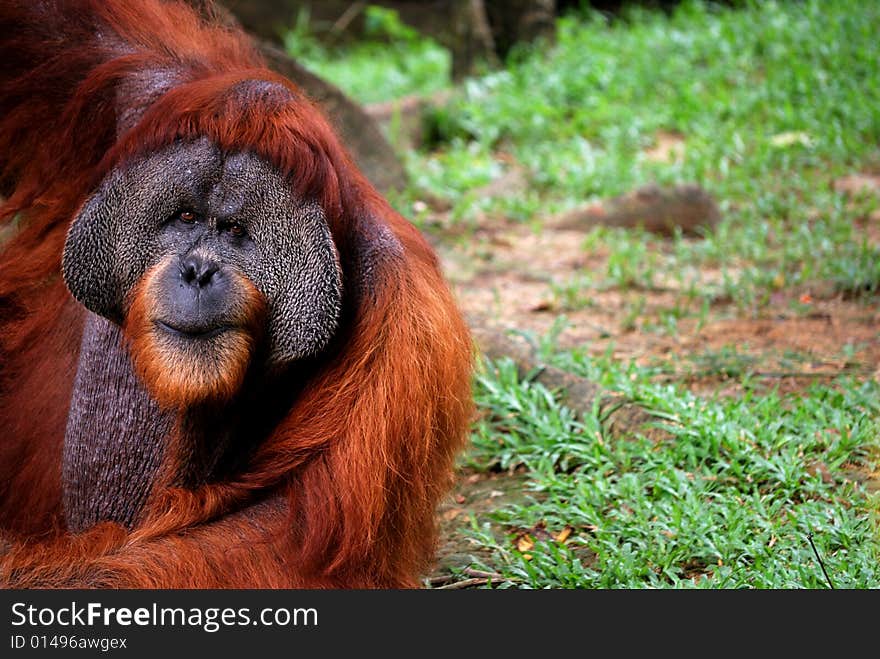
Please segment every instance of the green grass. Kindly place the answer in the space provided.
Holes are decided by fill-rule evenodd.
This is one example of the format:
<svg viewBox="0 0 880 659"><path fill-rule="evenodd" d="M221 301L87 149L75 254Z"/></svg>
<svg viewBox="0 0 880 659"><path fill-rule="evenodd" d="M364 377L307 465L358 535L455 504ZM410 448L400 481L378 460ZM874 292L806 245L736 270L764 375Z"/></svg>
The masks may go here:
<svg viewBox="0 0 880 659"><path fill-rule="evenodd" d="M639 433L622 437L607 434L597 410L578 419L541 385L521 381L509 361L488 364L477 379L477 399L484 413L475 430L469 465L483 469L527 468L530 478L530 503L502 508L475 525L471 535L493 553L490 563L475 559L474 567L501 571L505 578L495 587L566 588L829 588L810 544L811 537L836 588L875 588L880 582L880 547L876 515L877 495L871 496L848 474L877 468L877 413L880 409L880 385L842 379L829 386L814 386L801 393L786 395L754 389L745 377L745 395L739 398L700 398L674 385L654 383L651 371L569 356L568 367L597 379L649 411L662 438ZM575 530L563 544L547 536L525 551L518 550L513 537L543 526L552 536L568 526ZM490 530L490 520L509 530L500 538ZM823 480L821 468L836 476Z"/></svg>
<svg viewBox="0 0 880 659"><path fill-rule="evenodd" d="M729 297L748 310L765 305L772 290L818 279L833 279L843 289L873 293L879 284L877 250L864 246L852 222L878 206L876 198L860 199L852 209L830 188L833 178L859 167L880 168L880 53L875 36L880 28L880 4L846 0L834 3L815 1L746 3L744 10L721 9L698 2L684 2L670 17L660 12L631 11L626 20L610 23L598 13L576 14L559 20L558 43L551 49L524 49L506 69L466 83L450 105L437 112L433 122L439 140L433 149L410 155L409 166L416 188L451 201L454 217L467 222L479 212L526 221L594 199L619 194L646 183L699 182L721 201L725 220L702 241L680 241L658 253L657 262L630 271L633 253L643 249L644 237L628 231L604 232L617 235L606 275L596 286L651 286L656 275L685 281L693 266L721 269L724 283L701 286L701 295L710 298ZM527 169L532 185L525 191L508 191L477 203L468 193L503 174L511 158ZM678 163L653 162L643 156L661 131L683 135L686 156Z"/></svg>
<svg viewBox="0 0 880 659"><path fill-rule="evenodd" d="M297 22L285 35L284 39L287 52L316 74L335 84L360 103L369 103L389 100L413 94L426 95L450 86L451 56L446 49L401 23L395 12L376 6L367 6L366 11L366 38L353 44L333 48L323 45L311 34L308 14L302 12Z"/></svg>
<svg viewBox="0 0 880 659"><path fill-rule="evenodd" d="M560 310L588 308L592 292L612 288L631 293L620 321L628 329L676 334L680 319L690 316L702 323L721 300L745 316L773 313L773 293L824 283L866 305L876 305L880 282L880 252L861 232L857 221L878 210L876 195L850 199L834 191L831 183L844 173L880 171L880 2L806 0L802 2L741 2L734 8L686 1L670 14L634 9L615 22L589 10L560 18L557 44L519 48L502 71L464 81L450 103L432 116L434 141L405 157L414 184L394 202L418 224L424 216L413 204L427 196L448 200L451 221L469 227L494 216L540 228L543 216L597 198L620 194L644 183L698 182L719 199L725 219L702 238L661 240L639 231L596 229L585 237L584 251L605 250L604 266L551 284ZM829 588L810 540L837 588L880 588L880 498L860 480L878 469L880 386L875 379L847 376L782 394L757 375L761 359L734 346L690 357L689 369L717 375L736 385L737 396L697 395L669 377L683 370L671 362L648 368L554 348L553 333L542 340L542 355L553 364L592 379L646 409L654 420L649 428L612 434L599 410L578 417L541 385L519 379L509 362L487 363L475 381L480 415L464 465L481 471L526 470L530 499L475 518L469 537L479 545L471 566L504 575L492 588ZM445 73L429 82L419 72L432 45L410 33L389 53L358 46L344 54L314 51L313 67L362 100L433 90L432 83L448 85ZM650 326L637 327L647 292L660 283L676 283L680 298ZM484 199L473 191L504 175L512 161L526 170L530 186ZM685 158L670 164L643 157L660 132L681 134ZM420 62L400 86L379 84L401 68L400 58ZM800 354L777 361L797 370ZM564 542L553 539L566 527L573 530Z"/></svg>

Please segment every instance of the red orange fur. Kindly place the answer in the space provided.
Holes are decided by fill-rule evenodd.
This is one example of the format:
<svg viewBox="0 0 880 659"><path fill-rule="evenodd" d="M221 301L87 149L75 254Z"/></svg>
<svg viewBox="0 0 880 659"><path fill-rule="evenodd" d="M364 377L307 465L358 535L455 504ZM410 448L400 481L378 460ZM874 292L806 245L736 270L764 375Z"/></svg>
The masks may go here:
<svg viewBox="0 0 880 659"><path fill-rule="evenodd" d="M435 505L452 484L454 457L464 443L471 412L470 381L473 346L431 249L416 229L394 211L357 170L320 111L291 83L270 72L241 33L200 21L184 3L153 0L72 0L59 3L0 2L0 58L10 63L11 78L0 74L0 183L11 191L0 213L0 222L18 221L19 227L0 253L0 438L0 527L14 546L0 558L0 584L10 587L202 588L207 587L415 587L430 563L436 539ZM322 364L278 425L231 480L183 490L157 481L143 522L131 532L107 522L75 537L65 532L60 502L60 453L85 313L68 294L60 277L61 252L70 220L104 174L127 159L179 139L207 136L226 150L251 149L274 164L299 195L316 197L324 209L343 264L351 261L361 217L379 218L403 246L403 259L382 261L375 284L353 312L344 347ZM172 69L181 80L149 106L136 126L116 137L113 98L119 81L144 68ZM228 91L237 81L257 78L282 83L299 102L261 107L239 103ZM157 355L141 334L133 340L148 379ZM98 16L109 29L98 41L79 17ZM150 293L136 295L131 324L143 320ZM177 384L159 388L167 402L185 403ZM41 11L45 34L19 29ZM63 31L64 41L52 40L53 30ZM169 449L169 461L182 454ZM172 449L180 436L167 438Z"/></svg>
<svg viewBox="0 0 880 659"><path fill-rule="evenodd" d="M157 308L155 285L156 276L173 257L169 257L146 273L134 290L125 323L125 333L129 340L130 351L136 371L147 385L154 399L164 407L187 407L209 401L222 403L231 399L241 388L266 316L266 300L246 277L229 272L236 281L234 288L243 299L234 304L234 317L229 319L236 326L210 340L211 346L197 355L172 349L165 345L150 310Z"/></svg>

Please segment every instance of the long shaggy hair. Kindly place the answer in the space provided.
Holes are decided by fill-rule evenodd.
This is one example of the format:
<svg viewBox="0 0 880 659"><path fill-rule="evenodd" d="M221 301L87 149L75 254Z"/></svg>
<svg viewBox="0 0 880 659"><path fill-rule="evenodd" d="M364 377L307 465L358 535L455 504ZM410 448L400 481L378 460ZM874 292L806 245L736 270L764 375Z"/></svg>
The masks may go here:
<svg viewBox="0 0 880 659"><path fill-rule="evenodd" d="M17 223L17 232L0 255L0 423L11 440L0 443L0 525L24 541L0 560L0 578L13 586L214 587L413 587L430 562L436 542L435 505L452 484L455 455L464 444L472 408L470 389L473 345L431 248L413 226L392 209L355 166L319 109L293 84L268 69L243 33L202 19L182 2L153 0L50 0L42 3L0 1L0 190L7 195L0 221ZM297 195L321 203L340 257L349 306L339 348L318 364L288 410L231 478L188 490L157 484L142 523L131 532L105 523L77 537L64 536L60 503L60 453L85 313L69 296L59 275L62 250L70 220L106 173L132 159L176 141L206 136L226 151L252 150L274 165ZM125 325L136 367L164 403L185 405L200 396L166 373L184 365L165 362L143 326L151 298L149 273L142 281ZM200 390L233 391L252 345L228 345L226 369ZM377 231L390 231L402 247L402 258L372 258L366 266L362 247L376 240ZM255 292L245 324L252 327L265 316ZM171 460L185 429L180 423L168 443ZM120 93L133 115L120 113ZM368 266L370 286L360 286Z"/></svg>

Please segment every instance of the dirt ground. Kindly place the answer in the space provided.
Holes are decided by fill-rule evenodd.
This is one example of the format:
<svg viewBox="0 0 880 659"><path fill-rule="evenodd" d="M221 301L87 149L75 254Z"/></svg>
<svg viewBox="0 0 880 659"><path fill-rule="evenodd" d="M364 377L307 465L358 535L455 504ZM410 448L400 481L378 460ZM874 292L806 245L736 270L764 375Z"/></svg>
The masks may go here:
<svg viewBox="0 0 880 659"><path fill-rule="evenodd" d="M794 391L818 380L827 381L845 372L866 378L880 377L880 308L864 300L847 299L828 284L797 288L781 288L771 297L771 304L758 313L744 309L733 300L718 300L703 314L697 305L679 316L674 330L661 329L663 314L681 304L685 296L672 282L641 289L577 290L578 275L586 271L605 272L608 253L600 246L585 248L584 234L568 230L545 230L539 233L522 224L488 221L468 240L436 240L446 274L465 314L483 316L497 330L523 329L540 338L550 332L561 313L568 319L557 340L561 348L579 347L596 356L610 351L614 358L644 365L661 362L674 367L669 376L698 392L737 395L738 369L745 368L779 391ZM461 532L479 515L523 498L524 475L461 473L458 486L439 510L442 540L432 584L455 584L449 568L468 564L468 556L476 556L474 544ZM566 305L558 293L561 285L581 296L579 305ZM880 217L872 217L864 230L868 236L880 234ZM720 273L699 272L699 281L711 283ZM880 485L880 474L862 476Z"/></svg>
<svg viewBox="0 0 880 659"><path fill-rule="evenodd" d="M561 306L553 286L577 281L578 272L586 270L604 271L607 255L601 248L586 253L582 235L572 231L546 231L539 235L524 226L489 231L479 240L492 247L441 248L444 267L465 313L489 317L498 330L515 329L531 332L540 337L548 334L561 314L568 320L557 341L561 348L579 347L594 355L605 354L611 345L613 358L645 365L659 361L684 362L731 348L745 361L753 360L752 371L777 380L783 387L796 386L803 378L833 377L853 368L872 376L880 365L880 342L878 336L880 309L862 300L847 299L828 285L782 289L772 295L770 307L755 315L738 307L734 301L715 302L703 317L695 302L676 322L675 331L661 330L663 314L683 305L686 295L673 284L630 290L583 290L586 301L578 308ZM701 281L709 281L718 274L700 273Z"/></svg>

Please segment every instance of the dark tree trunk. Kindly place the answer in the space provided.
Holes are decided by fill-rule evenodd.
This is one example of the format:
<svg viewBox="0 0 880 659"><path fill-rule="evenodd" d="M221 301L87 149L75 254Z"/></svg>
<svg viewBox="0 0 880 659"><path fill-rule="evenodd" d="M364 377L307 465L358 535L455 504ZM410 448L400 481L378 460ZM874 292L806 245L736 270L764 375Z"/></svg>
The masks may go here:
<svg viewBox="0 0 880 659"><path fill-rule="evenodd" d="M513 46L518 43L531 43L539 39L552 41L555 37L556 0L484 0L487 14L495 43L495 49L500 58L505 58Z"/></svg>
<svg viewBox="0 0 880 659"><path fill-rule="evenodd" d="M556 0L373 0L369 2L350 2L338 0L224 0L224 4L232 11L247 30L265 39L278 41L283 33L294 25L301 11L307 12L310 27L318 38L330 42L362 37L364 30L364 10L371 3L397 11L401 20L450 50L452 61L452 76L455 81L473 73L480 65L497 66L513 45L521 41L532 41L539 37L552 39L555 29Z"/></svg>

